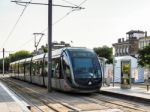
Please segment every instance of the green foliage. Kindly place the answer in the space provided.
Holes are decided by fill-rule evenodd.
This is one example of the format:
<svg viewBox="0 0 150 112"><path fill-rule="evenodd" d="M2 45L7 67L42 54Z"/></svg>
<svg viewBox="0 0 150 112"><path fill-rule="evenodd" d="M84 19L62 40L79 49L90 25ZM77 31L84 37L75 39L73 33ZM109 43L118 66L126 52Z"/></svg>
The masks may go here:
<svg viewBox="0 0 150 112"><path fill-rule="evenodd" d="M23 59L29 57L31 57L32 56L30 52L28 51L23 50L19 51L13 54L10 54L9 59L10 57L10 62L11 62Z"/></svg>
<svg viewBox="0 0 150 112"><path fill-rule="evenodd" d="M44 46L41 46L42 50L43 48L44 53L47 53L48 52L48 48Z"/></svg>
<svg viewBox="0 0 150 112"><path fill-rule="evenodd" d="M30 52L28 51L23 50L19 51L13 54L10 54L9 57L4 58L4 63L5 61L4 65L5 63L5 71L9 71L9 64L12 62L23 59L29 57L31 57L32 56ZM0 73L2 73L3 67L3 59L0 59Z"/></svg>
<svg viewBox="0 0 150 112"><path fill-rule="evenodd" d="M138 64L143 67L149 66L150 68L150 45L148 46L147 46L142 49L138 51L139 56L138 57Z"/></svg>
<svg viewBox="0 0 150 112"><path fill-rule="evenodd" d="M4 66L6 72L7 71L9 70L9 61L10 61L8 57L6 57L5 59L4 57L4 62L5 68ZM3 59L0 59L0 73L2 73L3 67Z"/></svg>
<svg viewBox="0 0 150 112"><path fill-rule="evenodd" d="M43 48L44 53L47 53L48 51L48 49L47 48Z"/></svg>
<svg viewBox="0 0 150 112"><path fill-rule="evenodd" d="M113 62L112 55L112 48L106 47L108 46L104 46L102 47L98 47L93 49L97 54L99 57L103 57L107 59L109 60L105 63L112 63Z"/></svg>

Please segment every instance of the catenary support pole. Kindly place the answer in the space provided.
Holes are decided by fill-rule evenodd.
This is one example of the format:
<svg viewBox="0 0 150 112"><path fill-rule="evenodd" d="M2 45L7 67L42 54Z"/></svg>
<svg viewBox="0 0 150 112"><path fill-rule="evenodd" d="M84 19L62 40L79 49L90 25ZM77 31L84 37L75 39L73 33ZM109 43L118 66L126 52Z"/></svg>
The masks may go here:
<svg viewBox="0 0 150 112"><path fill-rule="evenodd" d="M36 52L36 56L38 53L38 52L37 48L41 40L44 35L44 33L33 33L34 37L34 44ZM38 43L36 38L38 37L37 36L40 36L40 40L39 38Z"/></svg>
<svg viewBox="0 0 150 112"><path fill-rule="evenodd" d="M5 50L3 47L3 76L4 76L5 70L5 65L4 64L5 64L4 60L4 56Z"/></svg>
<svg viewBox="0 0 150 112"><path fill-rule="evenodd" d="M49 0L48 5L48 92L51 92L52 90L51 80L52 72L52 0Z"/></svg>

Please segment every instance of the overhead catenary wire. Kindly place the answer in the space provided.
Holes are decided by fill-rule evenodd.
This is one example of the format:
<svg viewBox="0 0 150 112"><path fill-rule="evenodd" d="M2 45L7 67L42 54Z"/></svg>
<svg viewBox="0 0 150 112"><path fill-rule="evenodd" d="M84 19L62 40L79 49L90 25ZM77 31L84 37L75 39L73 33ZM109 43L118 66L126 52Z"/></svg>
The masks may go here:
<svg viewBox="0 0 150 112"><path fill-rule="evenodd" d="M4 42L1 47L1 48L5 46L6 43L14 31L18 24L26 9L29 4L25 4L27 5L24 5L24 7L20 15L19 16L19 17L14 25L10 31ZM32 0L29 1L31 2Z"/></svg>
<svg viewBox="0 0 150 112"><path fill-rule="evenodd" d="M60 18L56 21L52 24L54 25L58 23L68 16L68 15L74 11L75 11L80 9L72 9L71 11L67 12L64 16ZM85 0L78 5L76 5L72 3L65 0L61 0L67 2L68 3L76 6L79 7L84 4L87 0Z"/></svg>
<svg viewBox="0 0 150 112"><path fill-rule="evenodd" d="M77 6L77 7L79 6L66 0L61 0L71 5Z"/></svg>
<svg viewBox="0 0 150 112"><path fill-rule="evenodd" d="M28 40L20 46L18 47L19 49L23 48L23 47L31 42L32 42L33 38L31 38Z"/></svg>
<svg viewBox="0 0 150 112"><path fill-rule="evenodd" d="M61 21L65 18L71 13L76 10L74 9L68 12L62 17L58 19L58 20L53 23L53 25L55 25Z"/></svg>
<svg viewBox="0 0 150 112"><path fill-rule="evenodd" d="M78 5L79 6L80 6L84 4L87 0L85 0Z"/></svg>
<svg viewBox="0 0 150 112"><path fill-rule="evenodd" d="M46 3L38 3L28 2L16 1L12 1L10 2L14 2L20 5L25 6L22 4L28 4L41 5L49 5ZM72 6L62 5L56 4L52 4L52 6L62 7L66 8L70 8L75 9L73 8L85 9L82 7Z"/></svg>
<svg viewBox="0 0 150 112"><path fill-rule="evenodd" d="M76 10L74 9L68 12L62 17L53 23L53 25L55 25L61 21L71 13ZM64 0L61 1L64 1L70 4L77 6L77 7L82 5L88 0L85 0L78 5L76 5L68 1ZM23 47L27 44L28 44L28 41L29 43L31 39L27 41L23 44L23 45L19 47L19 49ZM46 28L42 31L40 32L43 33L48 30L48 27Z"/></svg>
<svg viewBox="0 0 150 112"><path fill-rule="evenodd" d="M62 17L52 24L53 25L55 25L61 21L71 13L74 11L79 10L81 9L72 9L72 10L68 12ZM66 0L61 0L69 4L73 5L77 7L79 7L84 4L87 0L85 0L78 5L72 3ZM31 43L29 42L33 39L31 37L30 39L25 42L25 43L18 47L19 49L24 47L25 46L29 43ZM47 31L48 27L46 28L42 31L40 32L43 33L46 31ZM29 2L30 3L32 0ZM27 7L27 6L26 5L26 7Z"/></svg>
<svg viewBox="0 0 150 112"><path fill-rule="evenodd" d="M21 49L22 48L31 42L33 41L30 41L34 38L31 36L31 38L18 47L17 48ZM43 32L47 31L48 28L45 28L45 29L40 32L41 33L45 33Z"/></svg>

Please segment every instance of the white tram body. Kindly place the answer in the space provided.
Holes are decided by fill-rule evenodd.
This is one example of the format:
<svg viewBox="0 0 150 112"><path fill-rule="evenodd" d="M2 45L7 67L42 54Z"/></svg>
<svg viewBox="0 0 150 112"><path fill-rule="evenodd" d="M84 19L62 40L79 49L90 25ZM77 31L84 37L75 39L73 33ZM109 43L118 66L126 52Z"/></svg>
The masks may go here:
<svg viewBox="0 0 150 112"><path fill-rule="evenodd" d="M100 64L98 60L98 58L95 52L86 48L74 48L68 47L70 48L64 48L53 51L52 52L52 65L51 84L52 88L59 90L70 92L81 92L85 93L92 92L96 92L100 90L102 82L102 74ZM10 63L10 68L12 72L11 75L14 78L18 79L43 86L48 86L48 59L48 55L46 52L45 54L41 54L33 57L24 59Z"/></svg>

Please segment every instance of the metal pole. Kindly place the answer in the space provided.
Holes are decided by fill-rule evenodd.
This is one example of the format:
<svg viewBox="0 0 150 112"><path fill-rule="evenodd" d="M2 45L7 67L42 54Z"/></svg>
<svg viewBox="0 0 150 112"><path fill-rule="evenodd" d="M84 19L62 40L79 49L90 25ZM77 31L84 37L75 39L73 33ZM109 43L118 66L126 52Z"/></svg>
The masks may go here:
<svg viewBox="0 0 150 112"><path fill-rule="evenodd" d="M52 72L52 62L51 64L52 60L52 0L49 0L48 5L48 92L51 92L52 90L51 82L51 78L52 74L51 76Z"/></svg>
<svg viewBox="0 0 150 112"><path fill-rule="evenodd" d="M34 44L36 52L36 56L38 53L38 49L37 48L44 34L45 33L33 33L34 35ZM37 35L41 35L40 39L39 39L37 43L36 35L37 36L39 36Z"/></svg>
<svg viewBox="0 0 150 112"><path fill-rule="evenodd" d="M37 55L37 51L36 40L36 36L35 34L34 41L36 53Z"/></svg>
<svg viewBox="0 0 150 112"><path fill-rule="evenodd" d="M104 86L105 80L104 76L105 74L105 60L103 60L103 79L102 77L103 82L103 86Z"/></svg>
<svg viewBox="0 0 150 112"><path fill-rule="evenodd" d="M115 61L114 63L115 59L114 61L114 55L113 57L113 86L114 88L114 83L115 71Z"/></svg>
<svg viewBox="0 0 150 112"><path fill-rule="evenodd" d="M5 72L5 71L4 58L5 49L3 47L3 77Z"/></svg>

